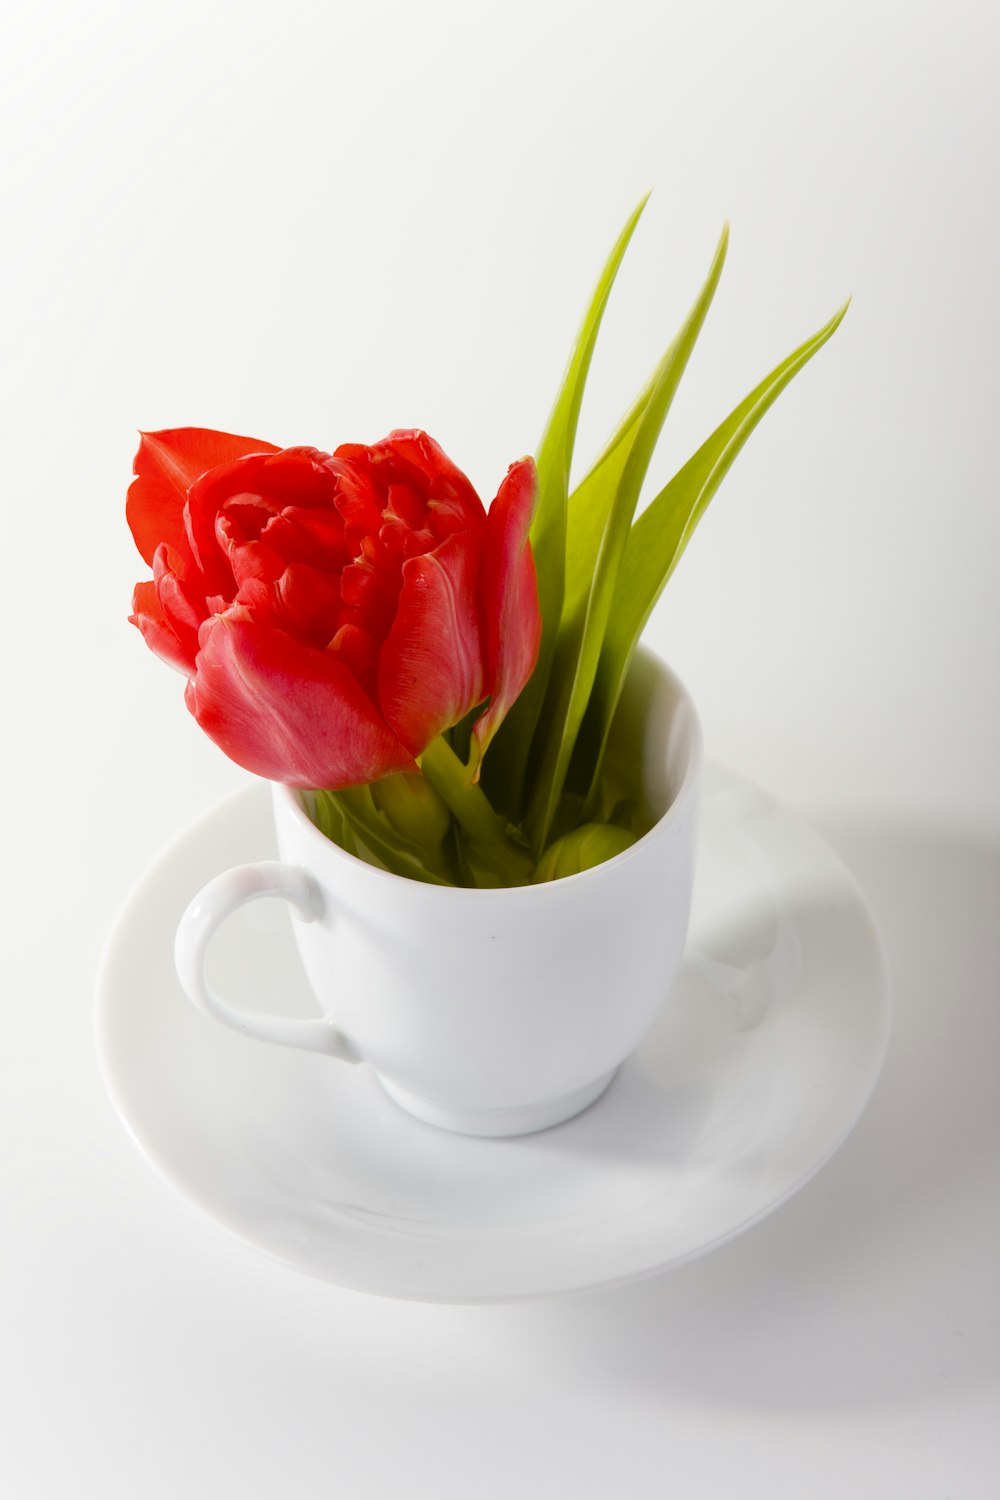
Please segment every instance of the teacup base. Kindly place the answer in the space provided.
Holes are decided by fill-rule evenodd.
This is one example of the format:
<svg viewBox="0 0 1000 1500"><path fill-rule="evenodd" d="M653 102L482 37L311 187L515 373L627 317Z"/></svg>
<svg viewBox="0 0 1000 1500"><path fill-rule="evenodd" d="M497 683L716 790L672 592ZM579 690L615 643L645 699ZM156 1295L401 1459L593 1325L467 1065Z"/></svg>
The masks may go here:
<svg viewBox="0 0 1000 1500"><path fill-rule="evenodd" d="M511 1107L450 1107L400 1088L380 1075L376 1074L383 1089L396 1104L419 1120L445 1130L472 1136L497 1138L518 1136L544 1130L570 1119L596 1101L609 1085L617 1072L616 1068L582 1088L553 1100Z"/></svg>

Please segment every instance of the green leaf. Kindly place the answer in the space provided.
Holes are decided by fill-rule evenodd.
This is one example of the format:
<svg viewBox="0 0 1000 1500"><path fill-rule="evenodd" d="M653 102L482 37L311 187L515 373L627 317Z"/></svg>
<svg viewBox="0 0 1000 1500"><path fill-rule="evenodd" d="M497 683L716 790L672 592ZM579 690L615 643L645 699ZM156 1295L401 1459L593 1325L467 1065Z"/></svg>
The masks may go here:
<svg viewBox="0 0 1000 1500"><path fill-rule="evenodd" d="M566 567L563 614L564 622L578 613L590 588L605 527L639 424L655 383L655 377L649 383L593 467L569 497L567 524Z"/></svg>
<svg viewBox="0 0 1000 1500"><path fill-rule="evenodd" d="M648 193L634 210L614 246L595 289L537 453L539 496L530 536L536 567L543 628L538 659L533 674L494 739L485 774L492 795L510 817L519 815L526 760L546 689L563 605L569 480L580 409L590 364L609 295L626 250L648 199Z"/></svg>
<svg viewBox="0 0 1000 1500"><path fill-rule="evenodd" d="M608 628L594 682L583 735L594 761L589 771L588 804L594 802L608 733L635 646L651 613L708 504L755 427L785 387L836 331L847 311L848 301L827 324L783 361L743 400L648 506L631 527L617 581Z"/></svg>
<svg viewBox="0 0 1000 1500"><path fill-rule="evenodd" d="M685 322L660 362L641 413L589 476L574 508L573 565L567 599L569 610L564 613L554 651L551 680L532 753L528 825L536 852L546 847L595 678L634 512L648 467L667 414L710 307L725 262L729 233L727 224L723 229L707 278ZM595 554L592 543L601 526Z"/></svg>
<svg viewBox="0 0 1000 1500"><path fill-rule="evenodd" d="M346 819L341 809L336 803L335 794L325 790L317 790L311 794L313 805L313 820L321 832L333 842L355 857L361 857Z"/></svg>
<svg viewBox="0 0 1000 1500"><path fill-rule="evenodd" d="M660 368L658 364L586 476L569 496L567 524L567 559L563 618L572 613L590 586L607 517L639 424L655 388Z"/></svg>
<svg viewBox="0 0 1000 1500"><path fill-rule="evenodd" d="M366 785L317 794L317 807L321 798L329 800L343 818L355 845L353 852L364 858L364 853L358 850L358 844L381 866L392 873L426 883L448 885L453 883L428 868L424 862L425 851L403 838L379 810L372 797L370 786Z"/></svg>

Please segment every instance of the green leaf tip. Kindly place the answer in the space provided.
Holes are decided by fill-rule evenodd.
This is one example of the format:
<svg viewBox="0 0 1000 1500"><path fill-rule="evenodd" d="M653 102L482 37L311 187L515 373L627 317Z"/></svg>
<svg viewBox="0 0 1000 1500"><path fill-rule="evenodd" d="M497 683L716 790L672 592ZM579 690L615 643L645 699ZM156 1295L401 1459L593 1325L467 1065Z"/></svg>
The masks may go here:
<svg viewBox="0 0 1000 1500"><path fill-rule="evenodd" d="M820 339L832 335L842 323L854 297L850 294L832 317L818 332L814 337Z"/></svg>

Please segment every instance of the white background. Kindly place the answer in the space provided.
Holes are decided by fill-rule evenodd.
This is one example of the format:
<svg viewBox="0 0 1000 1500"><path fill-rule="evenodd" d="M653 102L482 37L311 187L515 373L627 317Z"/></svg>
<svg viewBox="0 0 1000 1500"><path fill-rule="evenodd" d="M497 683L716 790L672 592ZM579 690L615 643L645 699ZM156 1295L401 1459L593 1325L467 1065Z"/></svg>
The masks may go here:
<svg viewBox="0 0 1000 1500"><path fill-rule="evenodd" d="M4 960L0 1047L0 1486L9 1496L554 1495L988 1497L997 1485L997 926L1000 730L997 659L1000 34L996 6L983 3L670 3L212 3L41 3L7 5L2 23L3 386ZM144 574L122 518L136 429L195 424L325 447L425 425L489 497L510 459L534 448L593 278L629 209L648 187L654 194L616 289L582 419L581 457L592 455L687 311L726 217L734 234L722 287L669 422L652 478L666 478L755 381L854 293L846 323L769 414L723 487L646 634L686 679L702 710L709 749L819 824L866 886L888 942L896 989L896 1031L882 1086L859 1129L829 1169L775 1218L708 1260L643 1286L549 1305L482 1310L386 1304L308 1282L231 1239L159 1184L130 1145L103 1093L91 1040L91 984L107 929L130 884L176 830L243 779L184 714L180 684L125 623L132 583Z"/></svg>

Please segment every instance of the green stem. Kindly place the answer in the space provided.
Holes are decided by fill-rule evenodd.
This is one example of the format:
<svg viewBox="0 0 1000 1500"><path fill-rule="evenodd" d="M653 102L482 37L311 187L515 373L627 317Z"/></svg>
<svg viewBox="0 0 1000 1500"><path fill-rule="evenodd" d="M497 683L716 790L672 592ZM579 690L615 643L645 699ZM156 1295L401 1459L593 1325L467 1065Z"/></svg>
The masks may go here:
<svg viewBox="0 0 1000 1500"><path fill-rule="evenodd" d="M472 782L469 769L455 753L443 737L439 736L427 746L420 758L421 769L459 824L475 854L508 885L525 885L533 879L533 863L527 852L521 849L507 836L504 823L494 809L480 786Z"/></svg>

